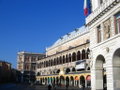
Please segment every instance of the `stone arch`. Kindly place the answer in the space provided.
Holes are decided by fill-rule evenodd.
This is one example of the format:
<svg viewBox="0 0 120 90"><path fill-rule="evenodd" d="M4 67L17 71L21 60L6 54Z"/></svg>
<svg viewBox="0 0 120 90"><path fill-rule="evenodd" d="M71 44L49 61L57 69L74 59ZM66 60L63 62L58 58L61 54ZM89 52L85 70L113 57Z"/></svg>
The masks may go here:
<svg viewBox="0 0 120 90"><path fill-rule="evenodd" d="M96 89L102 89L102 90L104 89L107 90L107 87L106 86L107 86L107 82L104 81L107 81L106 78L104 78L104 76L106 71L106 67L105 64L106 64L105 59L103 55L98 55L96 59L96 63L95 63L95 75L96 75ZM106 89L105 88L106 88Z"/></svg>
<svg viewBox="0 0 120 90"><path fill-rule="evenodd" d="M60 55L59 61L60 59L60 64L62 64L62 57Z"/></svg>
<svg viewBox="0 0 120 90"><path fill-rule="evenodd" d="M49 61L49 66L51 66L50 59Z"/></svg>
<svg viewBox="0 0 120 90"><path fill-rule="evenodd" d="M80 85L85 87L85 80L84 76L80 76Z"/></svg>
<svg viewBox="0 0 120 90"><path fill-rule="evenodd" d="M61 86L65 85L65 81L64 76L60 76L60 85L63 85Z"/></svg>
<svg viewBox="0 0 120 90"><path fill-rule="evenodd" d="M56 84L59 85L59 77L56 77Z"/></svg>
<svg viewBox="0 0 120 90"><path fill-rule="evenodd" d="M71 54L69 54L69 58L68 62L71 62L72 60Z"/></svg>
<svg viewBox="0 0 120 90"><path fill-rule="evenodd" d="M63 65L65 62L65 56L63 54Z"/></svg>
<svg viewBox="0 0 120 90"><path fill-rule="evenodd" d="M75 72L76 70L74 66L72 69L72 72Z"/></svg>
<svg viewBox="0 0 120 90"><path fill-rule="evenodd" d="M66 73L69 73L70 72L70 68L66 68Z"/></svg>
<svg viewBox="0 0 120 90"><path fill-rule="evenodd" d="M82 59L85 59L85 50L83 48L82 53Z"/></svg>
<svg viewBox="0 0 120 90"><path fill-rule="evenodd" d="M75 76L75 86L77 86L78 88L79 84L79 77L77 76Z"/></svg>
<svg viewBox="0 0 120 90"><path fill-rule="evenodd" d="M70 82L71 86L74 86L74 79L72 75L70 78Z"/></svg>
<svg viewBox="0 0 120 90"><path fill-rule="evenodd" d="M69 77L67 75L66 80L66 86L69 86Z"/></svg>
<svg viewBox="0 0 120 90"><path fill-rule="evenodd" d="M113 57L113 62L112 60L113 64L113 75L114 85L114 89L116 90L120 90L120 48L119 48L114 52Z"/></svg>
<svg viewBox="0 0 120 90"><path fill-rule="evenodd" d="M47 85L47 78L45 78L45 85Z"/></svg>
<svg viewBox="0 0 120 90"><path fill-rule="evenodd" d="M54 65L56 65L56 59L54 57Z"/></svg>
<svg viewBox="0 0 120 90"><path fill-rule="evenodd" d="M72 55L72 60L73 62L76 61L76 53L74 51Z"/></svg>
<svg viewBox="0 0 120 90"><path fill-rule="evenodd" d="M57 56L57 60L55 61L57 61L57 65L59 65L59 58Z"/></svg>
<svg viewBox="0 0 120 90"><path fill-rule="evenodd" d="M70 62L68 61L69 59L67 53L66 56L66 63Z"/></svg>
<svg viewBox="0 0 120 90"><path fill-rule="evenodd" d="M40 76L40 72L39 73L38 71L37 76Z"/></svg>
<svg viewBox="0 0 120 90"><path fill-rule="evenodd" d="M86 59L89 59L90 50L89 47L86 51Z"/></svg>
<svg viewBox="0 0 120 90"><path fill-rule="evenodd" d="M79 50L77 53L77 60L81 60L81 54Z"/></svg>
<svg viewBox="0 0 120 90"><path fill-rule="evenodd" d="M91 85L91 75L87 75L86 77L86 81L87 85L86 83L87 87L89 87L90 89Z"/></svg>

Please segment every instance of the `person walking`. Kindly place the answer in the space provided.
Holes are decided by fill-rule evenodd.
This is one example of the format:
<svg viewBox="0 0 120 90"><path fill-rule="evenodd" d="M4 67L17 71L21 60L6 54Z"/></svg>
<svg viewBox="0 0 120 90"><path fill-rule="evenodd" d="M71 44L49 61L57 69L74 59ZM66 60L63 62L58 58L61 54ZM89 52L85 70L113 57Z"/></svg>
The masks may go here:
<svg viewBox="0 0 120 90"><path fill-rule="evenodd" d="M48 90L51 90L52 87L49 83L48 88Z"/></svg>
<svg viewBox="0 0 120 90"><path fill-rule="evenodd" d="M85 90L85 84L83 82L82 86L82 90Z"/></svg>

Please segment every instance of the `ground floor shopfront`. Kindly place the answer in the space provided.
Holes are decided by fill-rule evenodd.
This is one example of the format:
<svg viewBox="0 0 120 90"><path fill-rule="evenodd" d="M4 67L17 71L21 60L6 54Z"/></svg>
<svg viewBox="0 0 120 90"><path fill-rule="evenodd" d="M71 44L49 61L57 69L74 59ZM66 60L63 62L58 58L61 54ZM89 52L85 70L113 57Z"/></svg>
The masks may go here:
<svg viewBox="0 0 120 90"><path fill-rule="evenodd" d="M91 86L91 78L90 73L82 73L80 74L71 74L57 75L51 75L41 76L37 76L37 78L36 78L38 83L44 85L52 84L53 85L64 86L62 87L67 86L81 87L84 86L90 88Z"/></svg>

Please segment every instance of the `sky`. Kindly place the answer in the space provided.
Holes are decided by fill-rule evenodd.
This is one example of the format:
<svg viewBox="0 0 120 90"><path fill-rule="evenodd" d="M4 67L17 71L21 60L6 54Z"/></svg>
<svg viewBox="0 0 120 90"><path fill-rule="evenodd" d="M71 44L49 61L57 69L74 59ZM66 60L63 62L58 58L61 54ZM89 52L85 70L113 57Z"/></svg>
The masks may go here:
<svg viewBox="0 0 120 90"><path fill-rule="evenodd" d="M45 48L53 45L55 41L61 37L62 36L68 33L73 31L76 28L78 28L84 25L85 21L85 17L83 11L83 4L84 0L0 0L0 60L4 60L11 63L13 68L16 68L17 64L17 53L20 51L32 52L37 53L45 53Z"/></svg>

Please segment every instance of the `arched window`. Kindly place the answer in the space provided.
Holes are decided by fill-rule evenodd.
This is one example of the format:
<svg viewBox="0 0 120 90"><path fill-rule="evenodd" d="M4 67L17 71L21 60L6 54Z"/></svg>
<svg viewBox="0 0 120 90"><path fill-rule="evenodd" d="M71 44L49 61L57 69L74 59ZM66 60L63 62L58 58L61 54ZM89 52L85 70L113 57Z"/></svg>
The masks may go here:
<svg viewBox="0 0 120 90"><path fill-rule="evenodd" d="M81 55L79 50L77 53L77 60L81 60Z"/></svg>
<svg viewBox="0 0 120 90"><path fill-rule="evenodd" d="M73 62L76 61L76 55L75 51L72 55L72 60Z"/></svg>
<svg viewBox="0 0 120 90"><path fill-rule="evenodd" d="M44 60L44 67L46 67L46 64Z"/></svg>
<svg viewBox="0 0 120 90"><path fill-rule="evenodd" d="M51 66L53 66L52 59L51 60Z"/></svg>
<svg viewBox="0 0 120 90"><path fill-rule="evenodd" d="M58 62L56 63L58 66L59 62L59 59L58 56L56 61Z"/></svg>
<svg viewBox="0 0 120 90"><path fill-rule="evenodd" d="M49 66L51 66L50 59L49 61Z"/></svg>
<svg viewBox="0 0 120 90"><path fill-rule="evenodd" d="M85 50L83 48L82 53L82 59L85 59Z"/></svg>
<svg viewBox="0 0 120 90"><path fill-rule="evenodd" d="M72 61L71 56L71 54L69 54L69 58L68 62L71 62Z"/></svg>
<svg viewBox="0 0 120 90"><path fill-rule="evenodd" d="M62 57L60 55L60 64L62 64Z"/></svg>
<svg viewBox="0 0 120 90"><path fill-rule="evenodd" d="M63 56L63 65L65 62L65 56Z"/></svg>
<svg viewBox="0 0 120 90"><path fill-rule="evenodd" d="M66 55L66 63L68 63L68 55Z"/></svg>
<svg viewBox="0 0 120 90"><path fill-rule="evenodd" d="M88 47L86 54L86 59L89 59L89 55L90 51Z"/></svg>

